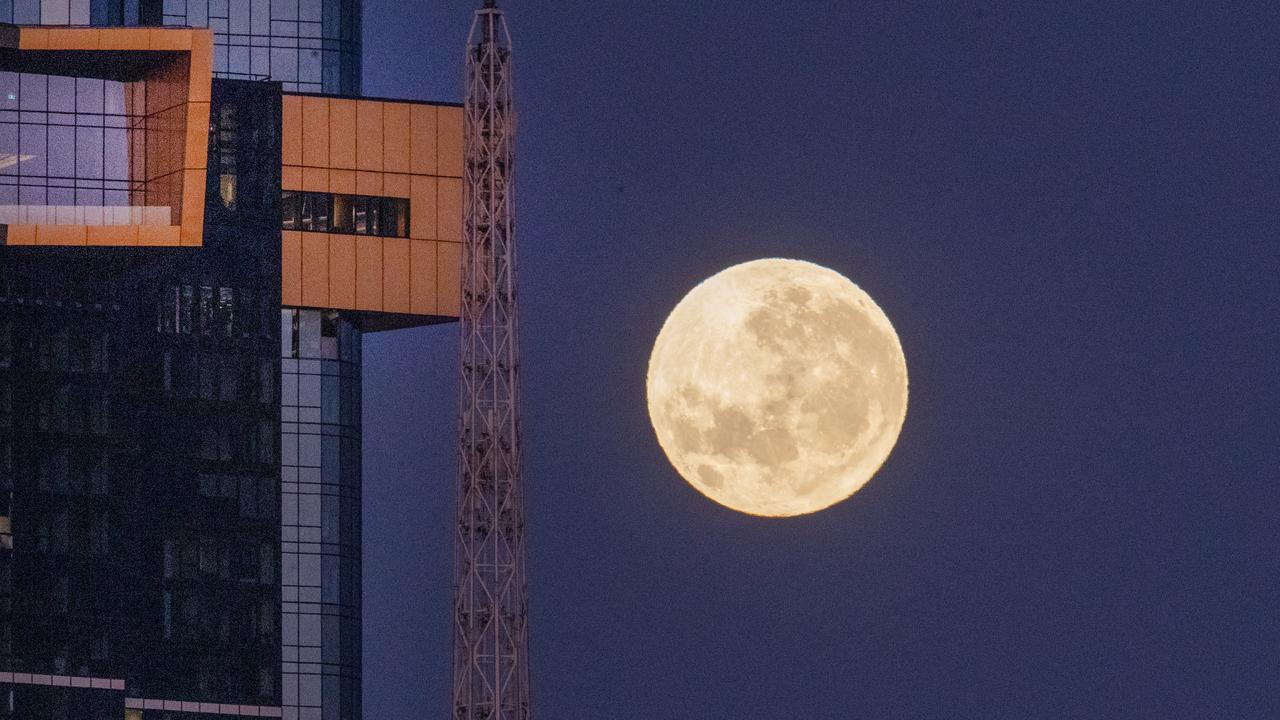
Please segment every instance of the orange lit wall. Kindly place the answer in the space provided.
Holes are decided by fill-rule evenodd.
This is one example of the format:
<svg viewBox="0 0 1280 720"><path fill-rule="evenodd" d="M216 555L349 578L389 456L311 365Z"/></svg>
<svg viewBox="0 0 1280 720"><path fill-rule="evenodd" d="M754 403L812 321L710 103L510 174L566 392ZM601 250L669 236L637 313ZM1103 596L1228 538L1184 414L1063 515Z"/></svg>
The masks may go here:
<svg viewBox="0 0 1280 720"><path fill-rule="evenodd" d="M287 94L283 96L282 189L405 198L410 202L409 238L389 238L283 230L283 305L453 317L458 316L462 233L462 109L456 106Z"/></svg>
<svg viewBox="0 0 1280 720"><path fill-rule="evenodd" d="M103 66L119 61L128 53L149 53L164 60L147 74L126 84L126 103L131 116L129 132L130 178L140 189L130 194L131 205L161 205L171 207L173 224L166 226L140 225L99 226L95 225L8 225L8 245L195 246L202 245L208 142L209 110L213 45L212 31L203 29L17 27L16 47L10 38L8 48L45 56L61 52L100 53Z"/></svg>

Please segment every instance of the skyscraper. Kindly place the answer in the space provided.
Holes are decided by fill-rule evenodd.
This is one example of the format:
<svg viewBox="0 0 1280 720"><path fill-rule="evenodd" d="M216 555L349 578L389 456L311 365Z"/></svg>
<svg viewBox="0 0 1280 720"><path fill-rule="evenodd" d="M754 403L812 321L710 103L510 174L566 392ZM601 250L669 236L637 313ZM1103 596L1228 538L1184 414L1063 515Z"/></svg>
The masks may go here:
<svg viewBox="0 0 1280 720"><path fill-rule="evenodd" d="M319 720L360 718L360 355L362 334L455 319L458 313L462 186L462 111L457 105L354 98L359 86L359 3L355 0L153 2L146 0L18 0L0 4L0 18L31 25L0 26L0 550L0 718L280 717Z"/></svg>

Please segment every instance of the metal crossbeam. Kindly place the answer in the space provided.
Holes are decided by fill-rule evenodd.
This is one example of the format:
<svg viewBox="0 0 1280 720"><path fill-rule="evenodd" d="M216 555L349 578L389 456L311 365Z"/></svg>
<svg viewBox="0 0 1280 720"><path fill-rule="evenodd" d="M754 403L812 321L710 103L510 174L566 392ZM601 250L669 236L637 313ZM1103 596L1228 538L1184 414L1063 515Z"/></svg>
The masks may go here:
<svg viewBox="0 0 1280 720"><path fill-rule="evenodd" d="M476 13L468 43L465 118L465 205L461 316L460 452L455 560L453 719L458 720L526 720L530 717L523 500L520 460L519 400L514 238L511 194L514 120L511 80L511 41L502 12L489 0Z"/></svg>

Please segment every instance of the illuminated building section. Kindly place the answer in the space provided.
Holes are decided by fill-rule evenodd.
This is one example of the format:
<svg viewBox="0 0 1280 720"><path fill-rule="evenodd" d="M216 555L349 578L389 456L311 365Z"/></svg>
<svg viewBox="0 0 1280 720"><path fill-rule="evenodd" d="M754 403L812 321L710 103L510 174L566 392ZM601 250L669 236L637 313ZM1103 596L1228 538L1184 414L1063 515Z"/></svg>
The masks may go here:
<svg viewBox="0 0 1280 720"><path fill-rule="evenodd" d="M377 312L400 317L399 325L420 324L414 317L457 317L461 248L462 158L462 111L458 106L287 94L283 97L282 183L291 203L298 203L297 210L286 209L283 227L283 295L285 305ZM368 204L395 210L395 232L369 232ZM320 195L333 198L310 206L301 202ZM365 198L366 216L357 215L359 198Z"/></svg>
<svg viewBox="0 0 1280 720"><path fill-rule="evenodd" d="M106 29L2 26L0 30L0 148L0 221L5 223L5 242L10 245L148 245L152 246L201 245L203 234L212 48L211 33L186 29Z"/></svg>
<svg viewBox="0 0 1280 720"><path fill-rule="evenodd" d="M285 93L282 100L281 182L282 340L282 397L283 705L285 719L357 718L360 706L360 648L361 346L363 333L447 321L457 316L461 233L461 109L456 106Z"/></svg>

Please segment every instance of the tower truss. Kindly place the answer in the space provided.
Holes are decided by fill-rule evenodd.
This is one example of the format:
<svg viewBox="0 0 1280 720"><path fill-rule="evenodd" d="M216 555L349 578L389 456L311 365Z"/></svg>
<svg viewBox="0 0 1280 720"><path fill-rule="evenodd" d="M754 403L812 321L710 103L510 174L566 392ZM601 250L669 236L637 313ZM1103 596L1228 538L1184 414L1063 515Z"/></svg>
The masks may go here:
<svg viewBox="0 0 1280 720"><path fill-rule="evenodd" d="M455 584L453 648L453 720L526 720L530 717L523 500L520 464L519 369L512 185L514 114L512 104L510 35L502 12L488 0L476 13L468 42L466 69L463 266L462 270L458 508L455 544Z"/></svg>

